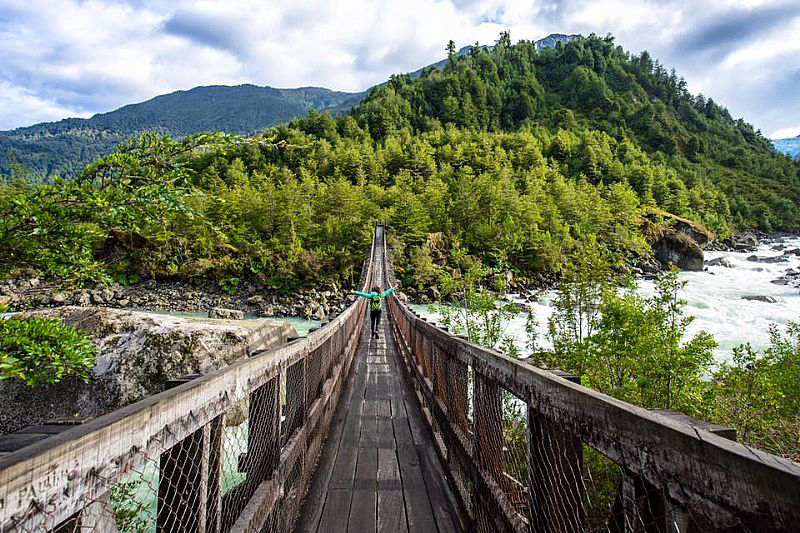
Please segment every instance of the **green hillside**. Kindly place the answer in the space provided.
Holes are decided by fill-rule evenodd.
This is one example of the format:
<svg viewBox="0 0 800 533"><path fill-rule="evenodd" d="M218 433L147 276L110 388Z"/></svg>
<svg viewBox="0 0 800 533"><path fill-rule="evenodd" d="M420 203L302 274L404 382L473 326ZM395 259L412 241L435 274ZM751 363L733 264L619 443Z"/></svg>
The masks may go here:
<svg viewBox="0 0 800 533"><path fill-rule="evenodd" d="M720 238L744 227L793 230L800 227L798 163L775 151L767 139L713 101L686 93L685 82L645 54L633 57L608 38L579 38L539 51L533 41L512 45L506 33L492 49L476 48L466 56L453 55L445 67L427 69L416 79L400 75L374 90L348 114L336 117L315 111L255 137L219 134L190 136L179 141L149 133L89 166L77 179L37 186L15 179L0 189L0 269L10 273L23 267L69 279L211 278L229 288L245 278L280 289L319 285L333 279L352 282L375 222L386 219L392 228L397 265L406 284L427 285L453 264L453 252L460 250L496 271L512 270L517 278L535 280L556 276L589 248L602 250L615 265L634 264L651 256L641 217L659 209L707 224Z"/></svg>
<svg viewBox="0 0 800 533"><path fill-rule="evenodd" d="M252 134L305 114L308 109L346 111L361 99L363 93L348 93L313 87L289 89L240 85L199 87L156 97L143 103L128 105L111 112L96 115L88 119L67 119L51 123L45 123L0 133L0 175L9 175L14 162L23 165L34 176L75 176L90 162L113 151L115 147L132 135L149 130L155 130L177 137L205 131L219 131L242 134Z"/></svg>
<svg viewBox="0 0 800 533"><path fill-rule="evenodd" d="M776 152L769 140L743 120L734 120L726 109L709 98L688 93L684 80L645 53L633 57L610 39L592 37L538 50L535 42L521 42L512 46L506 34L493 51L477 48L468 56L454 56L443 70L431 70L413 82L405 77L395 77L388 86L374 90L354 114L377 140L404 129L416 133L451 123L460 128L489 132L545 129L552 133L564 132L555 143L543 147L545 155L555 159L572 174L579 173L591 183L628 182L644 201L652 199L675 214L694 215L715 227L719 217L739 224L788 229L797 228L800 223L798 165ZM625 159L624 152L631 144L645 152L652 163L663 165L663 173L626 174L612 160ZM580 137L594 131L588 143ZM709 195L718 199L709 204Z"/></svg>

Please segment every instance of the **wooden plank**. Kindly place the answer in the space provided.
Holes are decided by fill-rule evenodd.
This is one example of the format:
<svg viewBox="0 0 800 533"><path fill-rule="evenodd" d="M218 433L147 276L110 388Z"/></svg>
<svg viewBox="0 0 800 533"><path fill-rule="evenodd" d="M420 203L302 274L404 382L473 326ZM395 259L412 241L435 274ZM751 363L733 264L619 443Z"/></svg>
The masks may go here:
<svg viewBox="0 0 800 533"><path fill-rule="evenodd" d="M390 381L387 385L386 399L380 399L376 401L376 416L381 417L391 417L391 400L392 394Z"/></svg>
<svg viewBox="0 0 800 533"><path fill-rule="evenodd" d="M398 412L392 419L397 449L397 456L402 479L409 531L437 531L436 523L428 494L428 490L423 477L416 445L412 433L410 422L411 416L418 419L419 415L412 411L409 416L408 405L404 400L401 404L403 412ZM400 383L396 385L401 388ZM404 398L401 392L400 397Z"/></svg>
<svg viewBox="0 0 800 533"><path fill-rule="evenodd" d="M345 436L359 435L360 427L360 419L357 410L351 410L350 405L356 391L363 396L365 380L365 372L358 372L358 365L363 358L366 349L360 349L352 364L355 371L348 373L341 397L337 404L330 428L318 465L314 480L304 501L297 526L298 531L316 531L321 523L325 524L325 530L346 531L350 502L350 491L340 489L351 489L355 473L357 454L355 439L351 437L350 445L341 446ZM338 511L340 515L331 515Z"/></svg>
<svg viewBox="0 0 800 533"><path fill-rule="evenodd" d="M361 420L361 432L359 442L358 444L359 448L370 448L375 449L378 447L377 420L374 416L368 416L362 415Z"/></svg>
<svg viewBox="0 0 800 533"><path fill-rule="evenodd" d="M446 475L443 470L433 444L426 446L417 446L417 453L420 458L420 469L427 488L432 512L440 531L455 532L462 531L457 511L458 503L453 492L448 484Z"/></svg>
<svg viewBox="0 0 800 533"><path fill-rule="evenodd" d="M352 498L352 491L348 489L331 489L327 494L318 527L320 533L346 533L348 526L349 516ZM297 531L317 531L317 529L310 530L300 527Z"/></svg>
<svg viewBox="0 0 800 533"><path fill-rule="evenodd" d="M53 433L12 433L4 436L0 437L0 452L5 452L9 453L17 451L48 438L52 437Z"/></svg>
<svg viewBox="0 0 800 533"><path fill-rule="evenodd" d="M242 512L238 515L237 519L230 529L228 533L246 533L254 531L260 531L274 508L280 492L277 478L265 481L258 486L253 496L248 502ZM177 529L174 531L190 531L185 529Z"/></svg>
<svg viewBox="0 0 800 533"><path fill-rule="evenodd" d="M376 444L379 449L395 449L396 445L395 440L392 421L390 417L382 417L377 420L377 433Z"/></svg>
<svg viewBox="0 0 800 533"><path fill-rule="evenodd" d="M377 532L382 533L400 533L408 530L402 486L398 460L394 449L378 449L378 484L377 507Z"/></svg>
<svg viewBox="0 0 800 533"><path fill-rule="evenodd" d="M222 501L223 479L223 451L225 436L224 432L225 426L225 415L220 415L204 428L204 463L204 480L206 484L206 529L207 533L220 533L222 526Z"/></svg>
<svg viewBox="0 0 800 533"><path fill-rule="evenodd" d="M359 448L355 482L348 523L348 531L355 532L376 532L377 486L377 448Z"/></svg>

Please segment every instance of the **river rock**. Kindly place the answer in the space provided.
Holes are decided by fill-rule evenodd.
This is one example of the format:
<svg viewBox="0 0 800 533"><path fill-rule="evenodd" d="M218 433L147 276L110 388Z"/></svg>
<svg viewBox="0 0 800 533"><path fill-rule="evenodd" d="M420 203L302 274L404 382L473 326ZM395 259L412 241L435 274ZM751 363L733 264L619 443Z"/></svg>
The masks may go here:
<svg viewBox="0 0 800 533"><path fill-rule="evenodd" d="M787 257L783 256L767 257L752 255L748 257L747 256L747 260L752 262L767 263L777 263L786 261Z"/></svg>
<svg viewBox="0 0 800 533"><path fill-rule="evenodd" d="M208 311L208 317L214 319L239 320L244 319L244 312L240 310L221 308L223 307L214 307Z"/></svg>
<svg viewBox="0 0 800 533"><path fill-rule="evenodd" d="M735 242L733 247L737 250L746 250L755 249L759 243L758 239L754 233L750 231L746 231L739 236Z"/></svg>
<svg viewBox="0 0 800 533"><path fill-rule="evenodd" d="M732 268L733 266L729 259L723 257L719 257L713 259L706 262L706 265L711 266L719 266L727 268Z"/></svg>
<svg viewBox="0 0 800 533"><path fill-rule="evenodd" d="M246 299L246 303L250 305L259 305L263 303L264 303L264 297L260 295L255 295Z"/></svg>
<svg viewBox="0 0 800 533"><path fill-rule="evenodd" d="M318 305L312 310L311 318L315 320L323 320L327 317L327 313L323 305Z"/></svg>
<svg viewBox="0 0 800 533"><path fill-rule="evenodd" d="M52 304L57 306L64 305L69 301L68 295L62 292L57 292L52 294L51 299Z"/></svg>
<svg viewBox="0 0 800 533"><path fill-rule="evenodd" d="M658 242L656 247L654 247L656 259L664 265L674 264L679 268L683 270L698 271L702 271L703 267L703 252L699 245L687 234L670 231L666 231Z"/></svg>
<svg viewBox="0 0 800 533"><path fill-rule="evenodd" d="M89 294L86 290L81 290L76 297L75 302L78 306L87 307L91 302L91 298Z"/></svg>
<svg viewBox="0 0 800 533"><path fill-rule="evenodd" d="M777 303L780 301L774 297L765 295L747 295L740 297L744 300L753 301L757 301L767 303Z"/></svg>
<svg viewBox="0 0 800 533"><path fill-rule="evenodd" d="M54 385L32 388L16 381L0 381L0 435L56 417L78 415L82 417L98 416L163 390L167 380L179 378L189 374L207 373L247 357L256 351L273 348L285 342L288 337L297 335L294 328L285 323L251 320L228 322L179 317L106 308L84 308L69 306L50 310L19 314L20 317L41 316L58 318L86 332L99 350L88 384L79 379L68 379Z"/></svg>

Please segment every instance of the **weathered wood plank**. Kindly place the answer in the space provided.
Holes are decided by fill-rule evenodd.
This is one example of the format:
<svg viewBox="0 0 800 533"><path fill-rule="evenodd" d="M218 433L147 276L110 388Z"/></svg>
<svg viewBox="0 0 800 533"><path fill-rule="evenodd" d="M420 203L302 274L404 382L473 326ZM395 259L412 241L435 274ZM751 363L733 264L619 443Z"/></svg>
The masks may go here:
<svg viewBox="0 0 800 533"><path fill-rule="evenodd" d="M378 483L377 508L377 529L379 533L400 533L408 530L401 479L398 461L394 448L378 450L378 474L377 479Z"/></svg>
<svg viewBox="0 0 800 533"><path fill-rule="evenodd" d="M348 529L349 516L352 499L352 491L348 489L332 489L327 492L327 497L324 503L324 509L320 520L318 526L320 533L346 533ZM311 530L303 528L301 523L298 531L311 531Z"/></svg>
<svg viewBox="0 0 800 533"><path fill-rule="evenodd" d="M376 532L377 490L377 447L359 448L355 482L348 523L348 531L357 532Z"/></svg>
<svg viewBox="0 0 800 533"><path fill-rule="evenodd" d="M352 488L356 465L357 451L353 435L358 435L360 430L360 418L356 409L350 409L351 403L356 394L364 395L365 371L358 372L358 366L366 351L363 343L358 356L353 359L355 370L346 376L346 381L336 408L327 439L318 463L315 481L305 499L297 527L297 531L316 531L322 521L328 531L346 531L350 502L350 493L348 489ZM349 445L342 446L342 441L347 436L352 439ZM334 514L343 512L343 517Z"/></svg>

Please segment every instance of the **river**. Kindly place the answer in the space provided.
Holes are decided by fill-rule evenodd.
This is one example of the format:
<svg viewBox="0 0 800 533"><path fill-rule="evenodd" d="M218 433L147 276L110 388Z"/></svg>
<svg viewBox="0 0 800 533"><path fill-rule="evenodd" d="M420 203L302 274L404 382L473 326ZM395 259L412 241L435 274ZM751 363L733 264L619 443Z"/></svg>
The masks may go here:
<svg viewBox="0 0 800 533"><path fill-rule="evenodd" d="M706 262L725 257L732 267L708 266L704 272L681 272L678 276L687 283L680 296L687 302L685 311L696 318L687 331L689 336L703 329L713 335L718 344L715 354L716 362L728 360L735 346L748 342L757 350L762 350L769 345L769 326L774 323L784 327L789 321L800 321L800 289L790 286L777 285L771 282L786 274L789 269L800 270L800 257L793 255L785 256L786 260L774 263L748 261L748 256L773 257L784 256L783 251L771 249L778 243L789 249L800 249L800 237L788 237L766 244L760 244L755 252L708 251L705 255ZM547 322L552 312L553 292L547 292L534 302L528 302L538 322L539 343L544 349L551 346L547 337ZM520 313L510 321L505 334L512 336L523 352L527 337L525 331L526 316ZM652 295L655 289L653 280L639 280L639 289L643 295ZM428 319L436 321L439 317L424 305L411 305L415 310ZM777 299L776 303L743 300L742 296L769 296ZM510 295L512 300L518 300L518 295Z"/></svg>

